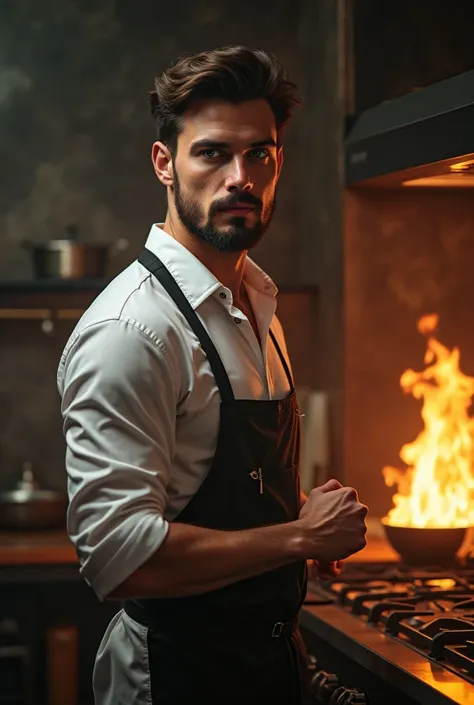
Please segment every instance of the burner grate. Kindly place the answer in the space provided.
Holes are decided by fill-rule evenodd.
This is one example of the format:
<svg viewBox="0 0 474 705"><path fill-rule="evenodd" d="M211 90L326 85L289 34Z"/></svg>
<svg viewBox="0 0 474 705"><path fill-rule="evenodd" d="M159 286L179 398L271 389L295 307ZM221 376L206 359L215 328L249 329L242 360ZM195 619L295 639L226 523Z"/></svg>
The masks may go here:
<svg viewBox="0 0 474 705"><path fill-rule="evenodd" d="M444 650L444 654L449 663L465 672L467 675L474 675L474 642L469 639L469 636L464 644L445 645Z"/></svg>
<svg viewBox="0 0 474 705"><path fill-rule="evenodd" d="M436 566L419 569L411 569L405 566L392 564L383 566L359 566L347 569L336 579L325 584L325 591L334 598L339 607L359 617L375 628L383 630L386 634L399 640L408 648L412 648L456 672L463 678L474 681L474 570L472 566L465 567L461 566L447 570Z"/></svg>

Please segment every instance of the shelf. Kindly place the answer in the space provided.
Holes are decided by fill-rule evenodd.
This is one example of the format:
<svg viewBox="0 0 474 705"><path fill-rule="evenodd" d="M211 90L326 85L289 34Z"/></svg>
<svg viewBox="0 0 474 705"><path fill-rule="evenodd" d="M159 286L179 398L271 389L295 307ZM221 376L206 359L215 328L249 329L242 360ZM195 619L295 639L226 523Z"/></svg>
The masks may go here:
<svg viewBox="0 0 474 705"><path fill-rule="evenodd" d="M44 308L0 308L0 320L38 320L45 321L54 319L61 320L78 320L84 312L84 309L59 309L55 310Z"/></svg>
<svg viewBox="0 0 474 705"><path fill-rule="evenodd" d="M0 280L0 321L41 321L44 333L52 332L52 325L55 321L78 320L96 297L111 281L106 279L57 280L48 279L42 280ZM298 300L302 297L312 299L318 292L318 287L305 285L292 285L284 284L279 287L280 310L291 300L296 296Z"/></svg>
<svg viewBox="0 0 474 705"><path fill-rule="evenodd" d="M0 280L0 293L35 292L64 292L89 291L98 292L105 288L110 282L110 279L94 279L65 280L58 279L30 280ZM309 294L313 294L318 292L319 287L312 284L295 284L284 283L277 285L280 293L285 294L302 293Z"/></svg>
<svg viewBox="0 0 474 705"><path fill-rule="evenodd" d="M0 280L0 323L36 321L40 322L44 333L51 333L56 322L63 321L77 321L97 296L109 283L108 279L89 279L75 280L48 279L40 280Z"/></svg>
<svg viewBox="0 0 474 705"><path fill-rule="evenodd" d="M108 284L110 280L91 278L86 279L73 279L69 280L59 279L18 280L0 280L0 293L33 292L60 292L83 291L92 291L97 292L103 289Z"/></svg>

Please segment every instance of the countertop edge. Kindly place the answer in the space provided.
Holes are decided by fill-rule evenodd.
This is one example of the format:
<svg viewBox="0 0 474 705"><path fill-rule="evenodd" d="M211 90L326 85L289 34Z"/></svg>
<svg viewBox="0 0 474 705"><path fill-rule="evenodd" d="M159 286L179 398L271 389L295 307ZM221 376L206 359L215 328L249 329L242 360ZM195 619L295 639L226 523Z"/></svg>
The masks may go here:
<svg viewBox="0 0 474 705"><path fill-rule="evenodd" d="M29 565L56 564L79 564L75 548L64 529L50 530L26 532L15 531L0 531L0 567L19 567Z"/></svg>
<svg viewBox="0 0 474 705"><path fill-rule="evenodd" d="M363 667L375 673L396 688L404 692L415 701L428 702L432 705L468 705L474 702L474 685L464 681L465 686L461 701L453 691L459 692L458 684L462 679L438 664L379 631L334 605L323 605L319 606L303 605L300 617L301 628L311 631ZM422 676L428 669L431 675L431 680ZM402 664L407 662L407 656L410 662L408 671ZM382 650L389 653L383 655Z"/></svg>

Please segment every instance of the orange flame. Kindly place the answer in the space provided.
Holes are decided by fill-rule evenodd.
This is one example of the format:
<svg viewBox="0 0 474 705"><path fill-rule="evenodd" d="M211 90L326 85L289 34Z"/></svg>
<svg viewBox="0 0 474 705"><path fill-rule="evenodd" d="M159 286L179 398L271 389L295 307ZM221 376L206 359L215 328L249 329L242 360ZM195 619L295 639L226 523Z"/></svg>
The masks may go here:
<svg viewBox="0 0 474 705"><path fill-rule="evenodd" d="M460 354L458 347L450 350L438 342L434 334L438 324L438 315L433 314L422 317L418 322L418 331L427 337L427 347L424 360L426 367L420 372L409 369L402 374L400 384L404 391L423 401L421 414L424 422L424 427L415 440L401 447L400 457L408 467L404 470L391 467L383 468L384 481L389 487L397 486L398 491L393 498L394 506L385 519L391 525L424 528L465 527L474 526L474 419L470 417L469 410L474 392L474 378L465 375L459 368Z"/></svg>

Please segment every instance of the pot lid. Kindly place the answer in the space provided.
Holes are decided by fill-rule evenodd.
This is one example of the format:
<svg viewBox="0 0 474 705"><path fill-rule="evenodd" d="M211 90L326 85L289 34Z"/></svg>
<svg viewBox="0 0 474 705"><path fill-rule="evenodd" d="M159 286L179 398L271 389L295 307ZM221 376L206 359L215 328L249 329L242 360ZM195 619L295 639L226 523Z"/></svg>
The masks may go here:
<svg viewBox="0 0 474 705"><path fill-rule="evenodd" d="M64 497L61 492L54 490L42 488L34 476L32 463L26 460L22 466L22 471L20 477L7 489L0 493L0 501L7 502L23 502L35 500L55 500Z"/></svg>
<svg viewBox="0 0 474 705"><path fill-rule="evenodd" d="M77 225L73 224L68 224L65 229L65 233L60 236L53 238L53 241L60 241L77 242L78 238L78 229Z"/></svg>

